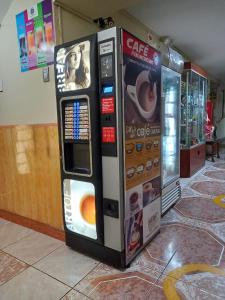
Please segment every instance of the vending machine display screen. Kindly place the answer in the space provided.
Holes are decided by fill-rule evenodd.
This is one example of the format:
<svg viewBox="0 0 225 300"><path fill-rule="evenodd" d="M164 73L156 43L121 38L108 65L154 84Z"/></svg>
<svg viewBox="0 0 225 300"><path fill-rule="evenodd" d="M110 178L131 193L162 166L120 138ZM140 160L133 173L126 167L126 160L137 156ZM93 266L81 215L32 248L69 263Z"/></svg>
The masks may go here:
<svg viewBox="0 0 225 300"><path fill-rule="evenodd" d="M63 106L64 116L64 154L65 170L73 173L85 175L91 175L91 164L90 137L90 133L89 106L87 98L80 98L78 99L73 99L66 101Z"/></svg>
<svg viewBox="0 0 225 300"><path fill-rule="evenodd" d="M101 59L101 77L104 78L112 77L113 75L113 59L112 55L108 55L106 56L102 56Z"/></svg>

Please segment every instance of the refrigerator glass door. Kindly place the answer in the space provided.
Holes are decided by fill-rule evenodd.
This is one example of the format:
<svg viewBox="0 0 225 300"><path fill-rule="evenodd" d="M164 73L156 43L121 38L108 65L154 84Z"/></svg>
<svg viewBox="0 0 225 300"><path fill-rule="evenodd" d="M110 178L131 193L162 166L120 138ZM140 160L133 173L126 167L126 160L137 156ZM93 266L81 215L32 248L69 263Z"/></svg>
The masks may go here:
<svg viewBox="0 0 225 300"><path fill-rule="evenodd" d="M180 113L179 109L180 105L180 74L177 73L163 66L162 71L162 81L163 85L162 89L163 107L163 129L162 152L163 158L162 156L163 187L168 185L179 177L179 157L180 147L179 143L180 139L179 137L180 133Z"/></svg>

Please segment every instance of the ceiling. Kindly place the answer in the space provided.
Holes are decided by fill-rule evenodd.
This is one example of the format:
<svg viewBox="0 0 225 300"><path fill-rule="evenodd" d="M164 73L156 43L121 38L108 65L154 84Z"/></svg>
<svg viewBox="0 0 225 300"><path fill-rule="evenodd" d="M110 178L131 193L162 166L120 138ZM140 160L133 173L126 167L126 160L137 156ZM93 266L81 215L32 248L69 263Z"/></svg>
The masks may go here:
<svg viewBox="0 0 225 300"><path fill-rule="evenodd" d="M170 36L174 41L175 46L187 55L191 60L207 70L214 78L225 82L225 0L145 0L140 4L128 9L128 12L154 31L157 34L161 36Z"/></svg>
<svg viewBox="0 0 225 300"><path fill-rule="evenodd" d="M12 0L0 0L0 25L2 21L10 6L12 2Z"/></svg>
<svg viewBox="0 0 225 300"><path fill-rule="evenodd" d="M86 16L90 17L91 19L95 19L99 17L106 16L106 18L110 14L118 10L124 9L136 4L140 2L140 0L110 0L112 1L103 0L56 0L56 2L61 3L81 13Z"/></svg>

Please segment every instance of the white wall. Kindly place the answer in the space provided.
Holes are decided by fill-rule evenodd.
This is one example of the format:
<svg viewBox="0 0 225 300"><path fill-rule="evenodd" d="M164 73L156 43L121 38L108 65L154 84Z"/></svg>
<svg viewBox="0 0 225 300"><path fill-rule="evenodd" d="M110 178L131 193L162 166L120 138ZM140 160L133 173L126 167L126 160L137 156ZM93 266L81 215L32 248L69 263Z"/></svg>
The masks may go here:
<svg viewBox="0 0 225 300"><path fill-rule="evenodd" d="M53 66L50 66L50 82L46 83L43 83L42 78L42 69L38 69L22 73L20 72L19 53L17 41L16 22L16 15L22 11L40 1L30 0L14 0L2 22L0 29L0 77L3 81L4 92L0 94L0 125L17 124L56 123L57 122L56 111L55 88L54 83L54 75Z"/></svg>
<svg viewBox="0 0 225 300"><path fill-rule="evenodd" d="M100 30L95 23L90 23L62 9L62 26L63 38L64 42L70 41L80 37L94 33ZM149 32L153 39L153 43L158 39L157 35L154 33L140 22L130 15L124 10L120 10L110 15L113 19L115 23L115 25L120 26L145 41L149 43Z"/></svg>

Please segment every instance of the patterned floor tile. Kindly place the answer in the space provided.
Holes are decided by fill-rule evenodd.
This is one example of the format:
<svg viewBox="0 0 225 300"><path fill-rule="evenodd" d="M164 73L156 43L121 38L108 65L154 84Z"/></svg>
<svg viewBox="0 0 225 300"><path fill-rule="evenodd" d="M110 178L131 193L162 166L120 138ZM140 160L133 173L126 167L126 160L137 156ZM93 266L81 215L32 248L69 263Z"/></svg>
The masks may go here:
<svg viewBox="0 0 225 300"><path fill-rule="evenodd" d="M35 268L36 268L42 271L72 287L76 284L94 268L99 262L87 256L81 254L75 251L64 245L54 251L49 255L38 262L38 263L34 264Z"/></svg>
<svg viewBox="0 0 225 300"><path fill-rule="evenodd" d="M205 263L213 265L218 265L222 254L224 249L223 245L207 232L203 230L188 226L180 224L172 224L163 226L162 226L160 235L147 246L147 249L150 254L157 259L162 260L164 259L165 255L169 256L173 255L169 264L169 269L177 267L190 262L194 263Z"/></svg>
<svg viewBox="0 0 225 300"><path fill-rule="evenodd" d="M223 271L218 268L203 264L187 264L179 267L166 275L162 275L157 282L157 284L161 283L167 296L168 296L167 290L169 292L175 297L176 291L181 299L202 299L201 296L204 299L225 299L225 292L224 288L225 280L225 271ZM170 300L174 299L169 297ZM201 298L199 295L200 292Z"/></svg>
<svg viewBox="0 0 225 300"><path fill-rule="evenodd" d="M225 171L220 171L216 170L218 171L207 171L203 174L206 176L213 179L224 180L225 182Z"/></svg>
<svg viewBox="0 0 225 300"><path fill-rule="evenodd" d="M56 300L62 298L70 289L69 287L63 284L41 272L31 267L28 268L28 269L16 276L12 279L0 287L0 299L7 300Z"/></svg>
<svg viewBox="0 0 225 300"><path fill-rule="evenodd" d="M225 185L223 182L213 181L207 181L203 182L197 182L192 184L191 188L200 193L204 195L204 194L212 196L216 196L221 194L225 194Z"/></svg>
<svg viewBox="0 0 225 300"><path fill-rule="evenodd" d="M92 299L82 294L77 291L75 291L74 289L72 290L64 296L61 300L87 300Z"/></svg>
<svg viewBox="0 0 225 300"><path fill-rule="evenodd" d="M197 219L208 222L213 223L225 221L225 209L221 207L218 207L211 199L200 197L190 197L186 198L183 198L176 204L175 209L180 212L180 213L186 217Z"/></svg>
<svg viewBox="0 0 225 300"><path fill-rule="evenodd" d="M122 300L127 299L138 299L136 300L151 299L147 297L154 286L154 284L159 276L155 278L148 274L148 270L144 270L144 268L139 270L134 269L137 267L132 267L122 272L106 265L100 264L82 280L75 286L75 289L81 292L89 297L93 299Z"/></svg>
<svg viewBox="0 0 225 300"><path fill-rule="evenodd" d="M214 167L221 169L225 169L225 163L223 162L218 162L214 164Z"/></svg>
<svg viewBox="0 0 225 300"><path fill-rule="evenodd" d="M5 283L12 278L24 270L28 267L26 264L7 254L1 251L0 252L0 285L4 284ZM1 295L0 297L1 299Z"/></svg>
<svg viewBox="0 0 225 300"><path fill-rule="evenodd" d="M12 255L29 264L32 264L36 262L56 249L64 244L63 242L40 233L36 232L35 232L30 235L15 243L5 248L4 247L4 251Z"/></svg>

